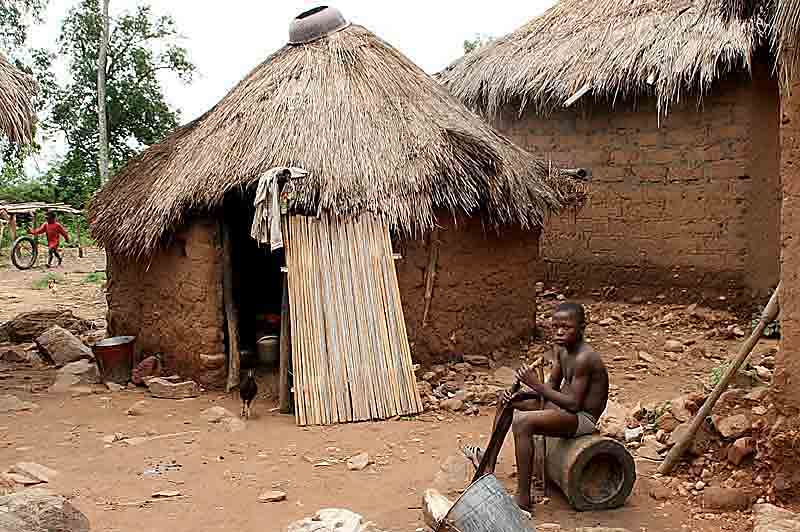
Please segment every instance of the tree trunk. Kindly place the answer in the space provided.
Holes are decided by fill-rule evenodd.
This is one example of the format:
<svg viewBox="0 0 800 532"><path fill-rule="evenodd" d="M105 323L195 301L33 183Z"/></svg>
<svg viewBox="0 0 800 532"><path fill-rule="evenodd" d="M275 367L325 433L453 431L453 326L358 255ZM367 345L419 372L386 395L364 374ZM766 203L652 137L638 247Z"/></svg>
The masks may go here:
<svg viewBox="0 0 800 532"><path fill-rule="evenodd" d="M102 28L98 60L98 89L97 93L98 99L98 115L99 137L98 165L101 183L105 183L108 179L109 167L108 128L106 106L106 78L107 56L109 33L109 0L97 0L101 2L102 12Z"/></svg>

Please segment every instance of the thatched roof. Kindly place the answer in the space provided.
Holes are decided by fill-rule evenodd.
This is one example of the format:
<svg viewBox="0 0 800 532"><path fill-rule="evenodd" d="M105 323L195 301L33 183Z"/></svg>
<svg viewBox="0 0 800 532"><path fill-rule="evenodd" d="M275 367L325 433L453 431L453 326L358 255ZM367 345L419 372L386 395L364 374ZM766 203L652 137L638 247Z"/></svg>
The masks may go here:
<svg viewBox="0 0 800 532"><path fill-rule="evenodd" d="M767 21L761 17L751 17L727 22L714 10L705 9L703 0L561 0L558 4L512 33L465 56L442 73L441 77L453 94L468 105L491 116L507 105L515 105L520 111L532 105L537 112L545 114L563 106L570 98L584 90L589 97L609 102L645 95L655 95L660 112L666 112L670 105L691 93L703 95L714 81L729 73L749 70L752 53L767 39ZM712 4L725 4L728 0L711 0Z"/></svg>
<svg viewBox="0 0 800 532"><path fill-rule="evenodd" d="M12 142L19 144L26 144L31 143L35 113L32 100L37 88L34 79L11 64L4 56L0 55L0 128Z"/></svg>
<svg viewBox="0 0 800 532"><path fill-rule="evenodd" d="M800 77L800 0L777 0L777 7L775 24L778 42L781 52L780 58L782 79L787 83Z"/></svg>
<svg viewBox="0 0 800 532"><path fill-rule="evenodd" d="M317 213L323 211L345 215L368 211L382 212L396 230L417 232L433 226L437 209L470 213L481 209L494 222L538 226L547 212L560 208L562 196L551 187L567 183L556 170L511 143L450 96L444 88L396 50L365 29L354 25L309 44L287 45L266 59L206 115L174 132L165 141L146 150L111 179L90 203L93 236L114 253L136 256L148 255L191 215L220 208L228 194L252 184L264 171L276 166L299 166L311 174L297 183L297 198L292 208L297 211Z"/></svg>

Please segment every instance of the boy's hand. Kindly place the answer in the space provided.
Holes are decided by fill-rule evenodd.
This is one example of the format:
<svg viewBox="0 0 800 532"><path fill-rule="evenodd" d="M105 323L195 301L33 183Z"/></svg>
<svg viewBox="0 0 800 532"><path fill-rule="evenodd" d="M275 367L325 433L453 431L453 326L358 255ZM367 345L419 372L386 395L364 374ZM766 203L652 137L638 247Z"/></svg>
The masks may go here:
<svg viewBox="0 0 800 532"><path fill-rule="evenodd" d="M524 366L518 370L517 369L516 377L518 380L535 391L537 386L542 384L538 376L537 370L535 366Z"/></svg>

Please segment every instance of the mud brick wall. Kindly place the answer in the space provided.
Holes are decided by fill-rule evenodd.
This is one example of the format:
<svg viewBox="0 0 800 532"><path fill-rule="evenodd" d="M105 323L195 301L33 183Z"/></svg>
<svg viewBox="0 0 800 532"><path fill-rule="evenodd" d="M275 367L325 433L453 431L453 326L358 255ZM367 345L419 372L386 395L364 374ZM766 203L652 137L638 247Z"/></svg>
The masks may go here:
<svg viewBox="0 0 800 532"><path fill-rule="evenodd" d="M550 220L543 233L541 254L547 265L544 277L600 286L629 284L718 288L750 288L753 293L767 295L778 281L780 209L778 95L777 83L768 76L767 67L756 67L753 79L732 79L717 84L698 110L697 100L673 108L660 122L654 102L618 103L613 112L608 106L589 102L590 107L542 118L529 113L520 118L509 113L497 120L497 127L521 145L566 167L590 167L594 173L590 200L581 210L567 212Z"/></svg>
<svg viewBox="0 0 800 532"><path fill-rule="evenodd" d="M442 216L442 226L438 233L439 257L431 307L427 326L422 329L426 273L429 262L429 242L425 239L404 241L394 246L403 256L396 264L403 309L415 362L448 361L464 354L489 355L493 350L533 334L536 321L536 296L535 285L538 280L538 233L505 227L500 234L484 228L478 218L454 221Z"/></svg>
<svg viewBox="0 0 800 532"><path fill-rule="evenodd" d="M781 275L782 281L780 298L781 312L781 345L776 360L776 369L773 382L776 404L788 415L796 415L800 410L800 266L800 192L800 78L792 84L790 94L784 93L782 102L781 149L781 166L783 190Z"/></svg>
<svg viewBox="0 0 800 532"><path fill-rule="evenodd" d="M224 384L226 376L222 290L222 265L217 224L212 221L198 221L177 236L169 247L145 261L137 261L108 254L108 326L110 335L136 335L137 358L159 352L163 353L168 370L193 379L207 386L219 386Z"/></svg>

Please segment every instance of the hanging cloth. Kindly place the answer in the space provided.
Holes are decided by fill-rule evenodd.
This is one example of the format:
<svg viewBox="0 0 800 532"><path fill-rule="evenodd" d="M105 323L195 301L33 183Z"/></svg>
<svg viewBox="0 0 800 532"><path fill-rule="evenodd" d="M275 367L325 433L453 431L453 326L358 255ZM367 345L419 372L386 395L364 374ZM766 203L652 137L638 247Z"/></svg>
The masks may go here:
<svg viewBox="0 0 800 532"><path fill-rule="evenodd" d="M285 178L294 179L306 176L307 172L299 168L275 167L264 173L259 179L254 203L255 213L251 229L251 237L261 244L269 244L271 252L284 247L281 226L281 201L279 187L279 178Z"/></svg>

